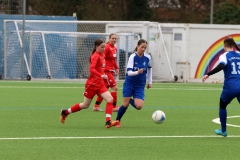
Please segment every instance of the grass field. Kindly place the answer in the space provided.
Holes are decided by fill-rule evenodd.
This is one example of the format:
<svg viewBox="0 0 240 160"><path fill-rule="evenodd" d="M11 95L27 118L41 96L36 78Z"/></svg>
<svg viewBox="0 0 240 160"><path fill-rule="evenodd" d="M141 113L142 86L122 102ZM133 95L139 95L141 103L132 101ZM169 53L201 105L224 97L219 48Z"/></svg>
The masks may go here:
<svg viewBox="0 0 240 160"><path fill-rule="evenodd" d="M32 82L0 81L0 95L1 99L0 108L0 159L8 160L49 160L62 159L73 160L77 159L86 160L155 160L159 159L178 160L193 160L201 159L212 160L225 159L234 160L239 158L240 122L240 118L238 117L228 119L228 124L235 125L227 127L229 136L225 138L214 134L214 130L220 128L220 125L212 122L213 119L218 118L218 107L222 84L157 83L153 84L153 88L146 90L144 109L137 111L130 106L122 120L122 128L105 129L105 114L102 112L93 112L92 109L95 99L92 103L90 108L70 115L64 125L59 122L60 109L70 107L74 104L83 101L84 83L78 82ZM162 124L157 124L153 123L151 116L154 111L158 109L164 111L166 115L166 121ZM228 116L240 116L240 107L236 99L228 106ZM119 82L118 103L120 105L122 101L122 84ZM116 113L113 113L113 119L116 119Z"/></svg>

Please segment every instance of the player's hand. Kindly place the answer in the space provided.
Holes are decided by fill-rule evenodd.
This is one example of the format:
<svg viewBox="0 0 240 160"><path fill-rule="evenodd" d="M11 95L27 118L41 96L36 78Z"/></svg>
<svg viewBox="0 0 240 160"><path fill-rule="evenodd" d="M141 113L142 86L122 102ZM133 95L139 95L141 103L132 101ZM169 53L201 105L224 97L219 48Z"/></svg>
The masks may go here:
<svg viewBox="0 0 240 160"><path fill-rule="evenodd" d="M208 75L204 75L202 79L203 84L204 82L209 76Z"/></svg>
<svg viewBox="0 0 240 160"><path fill-rule="evenodd" d="M119 69L116 69L115 71L115 75L119 75Z"/></svg>
<svg viewBox="0 0 240 160"><path fill-rule="evenodd" d="M105 74L104 73L101 77L101 78L106 79L108 79L108 76Z"/></svg>
<svg viewBox="0 0 240 160"><path fill-rule="evenodd" d="M142 74L143 73L143 69L139 69L138 72L138 74Z"/></svg>
<svg viewBox="0 0 240 160"><path fill-rule="evenodd" d="M147 90L148 89L152 87L152 84L148 84L147 86Z"/></svg>

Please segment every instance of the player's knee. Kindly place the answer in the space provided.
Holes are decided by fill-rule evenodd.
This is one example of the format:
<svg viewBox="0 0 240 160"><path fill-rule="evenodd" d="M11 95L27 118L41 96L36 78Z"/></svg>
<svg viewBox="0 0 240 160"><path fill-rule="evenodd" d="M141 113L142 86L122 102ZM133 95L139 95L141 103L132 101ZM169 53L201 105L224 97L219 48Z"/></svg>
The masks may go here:
<svg viewBox="0 0 240 160"><path fill-rule="evenodd" d="M83 103L80 105L81 109L85 109L89 108L90 104Z"/></svg>
<svg viewBox="0 0 240 160"><path fill-rule="evenodd" d="M106 98L106 100L108 103L112 103L113 102L113 98L114 97L110 96Z"/></svg>
<svg viewBox="0 0 240 160"><path fill-rule="evenodd" d="M83 109L87 109L90 105L92 103L86 102L84 102L80 104L80 107Z"/></svg>
<svg viewBox="0 0 240 160"><path fill-rule="evenodd" d="M117 92L118 88L119 87L115 86L113 88L112 86L112 91L113 91Z"/></svg>
<svg viewBox="0 0 240 160"><path fill-rule="evenodd" d="M139 110L143 109L142 108L142 105L136 105L136 109Z"/></svg>
<svg viewBox="0 0 240 160"><path fill-rule="evenodd" d="M225 102L221 99L220 100L220 105L219 105L221 109L226 109L226 108L229 103Z"/></svg>
<svg viewBox="0 0 240 160"><path fill-rule="evenodd" d="M123 104L122 105L126 108L128 108L129 104L129 102L123 102Z"/></svg>

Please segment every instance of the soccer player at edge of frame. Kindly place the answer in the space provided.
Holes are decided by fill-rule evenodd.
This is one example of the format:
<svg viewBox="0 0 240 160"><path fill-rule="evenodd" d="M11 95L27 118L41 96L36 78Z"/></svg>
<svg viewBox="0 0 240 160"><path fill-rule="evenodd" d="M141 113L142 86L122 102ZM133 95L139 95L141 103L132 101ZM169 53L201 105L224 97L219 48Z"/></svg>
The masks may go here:
<svg viewBox="0 0 240 160"><path fill-rule="evenodd" d="M117 105L117 93L118 87L115 79L114 76L119 74L119 67L116 61L117 52L117 48L115 45L117 41L117 36L115 33L111 33L109 36L109 40L107 43L104 51L106 64L105 71L105 73L108 77L108 79L104 79L105 85L107 88L111 88L111 94L113 98L113 112L117 112L119 108ZM98 96L97 97L95 104L93 108L93 111L103 111L105 110L101 109L100 105L103 99L102 97Z"/></svg>
<svg viewBox="0 0 240 160"><path fill-rule="evenodd" d="M227 124L227 105L235 98L237 98L239 103L240 103L240 71L239 67L240 63L240 49L238 45L237 45L232 37L226 37L224 40L224 47L225 53L220 56L219 59L219 64L212 70L202 77L202 81L204 82L209 76L214 74L222 70L223 70L224 74L224 83L222 92L220 97L219 110L219 116L221 125L221 129L216 129L215 132L218 136L219 135L226 137L228 136L226 124ZM239 51L234 51L234 47L238 50Z"/></svg>
<svg viewBox="0 0 240 160"><path fill-rule="evenodd" d="M113 121L112 122L111 117L113 110L113 98L108 90L104 84L104 80L102 79L108 79L107 74L106 76L104 72L106 63L105 60L105 55L103 54L105 47L106 43L102 40L101 39L97 39L94 43L94 47L92 51L92 53L90 57L90 75L86 82L85 87L84 96L84 100L82 103L78 103L74 105L68 109L62 109L61 111L60 120L62 124L64 124L66 119L67 118L69 114L80 111L83 109L87 109L89 106L94 96L96 95L100 96L107 101L106 106L105 112L106 114L106 123L104 127L109 128L116 125L118 121Z"/></svg>
<svg viewBox="0 0 240 160"><path fill-rule="evenodd" d="M145 51L147 47L147 41L143 39L140 39L137 44L136 48L130 56L127 65L127 71L124 83L123 84L123 102L121 106L118 111L116 119L117 123L115 127L121 127L121 123L120 122L128 107L130 103L135 109L140 110L142 109L144 102L144 91L145 85L148 89L152 87L152 74L151 57L149 54L145 53ZM146 84L146 79L148 82L147 87Z"/></svg>

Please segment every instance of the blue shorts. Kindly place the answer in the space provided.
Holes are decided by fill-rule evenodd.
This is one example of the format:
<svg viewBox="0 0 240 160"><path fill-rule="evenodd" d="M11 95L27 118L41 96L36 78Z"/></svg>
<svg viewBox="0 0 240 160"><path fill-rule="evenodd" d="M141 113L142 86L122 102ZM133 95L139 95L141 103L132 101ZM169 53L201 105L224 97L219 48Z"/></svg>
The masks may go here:
<svg viewBox="0 0 240 160"><path fill-rule="evenodd" d="M224 102L229 103L235 98L237 98L237 99L240 104L240 91L238 90L228 90L224 89L221 94L221 97L220 97Z"/></svg>
<svg viewBox="0 0 240 160"><path fill-rule="evenodd" d="M144 100L144 86L142 87L137 87L130 84L128 84L124 83L123 86L123 97L131 97L140 99Z"/></svg>

